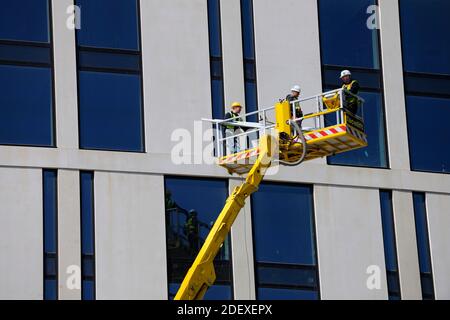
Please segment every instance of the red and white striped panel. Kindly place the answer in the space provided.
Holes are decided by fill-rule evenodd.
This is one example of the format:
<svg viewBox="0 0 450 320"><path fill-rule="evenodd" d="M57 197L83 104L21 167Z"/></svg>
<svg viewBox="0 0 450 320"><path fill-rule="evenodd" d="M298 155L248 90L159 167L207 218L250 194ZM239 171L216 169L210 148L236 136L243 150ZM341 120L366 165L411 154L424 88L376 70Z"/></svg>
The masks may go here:
<svg viewBox="0 0 450 320"><path fill-rule="evenodd" d="M249 159L249 158L258 156L260 151L259 149L255 149L251 150L247 151L249 152L244 152L231 156L220 161L220 164L226 164L233 163L237 162L241 160Z"/></svg>
<svg viewBox="0 0 450 320"><path fill-rule="evenodd" d="M348 126L347 129L350 134L354 136L360 140L365 141L363 142L368 143L367 136L359 131L354 129L350 126Z"/></svg>
<svg viewBox="0 0 450 320"><path fill-rule="evenodd" d="M332 128L305 134L305 137L306 141L309 141L317 139L322 138L340 133L344 133L347 132L347 127L344 125L341 126Z"/></svg>

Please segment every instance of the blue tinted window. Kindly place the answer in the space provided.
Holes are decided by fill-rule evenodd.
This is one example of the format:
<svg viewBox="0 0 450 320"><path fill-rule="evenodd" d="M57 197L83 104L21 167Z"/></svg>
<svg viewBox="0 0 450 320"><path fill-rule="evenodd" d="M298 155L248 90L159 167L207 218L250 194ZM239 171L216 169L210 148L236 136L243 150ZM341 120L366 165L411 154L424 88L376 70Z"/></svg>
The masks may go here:
<svg viewBox="0 0 450 320"><path fill-rule="evenodd" d="M80 172L81 194L81 220L82 224L81 233L81 249L83 254L87 254L94 255L94 217L93 194L93 173L89 172Z"/></svg>
<svg viewBox="0 0 450 320"><path fill-rule="evenodd" d="M450 1L446 0L400 0L400 9L403 47L403 57L404 67L406 71L412 72L446 74L450 74L450 43L446 34L450 28L450 21L448 18L448 12L450 12Z"/></svg>
<svg viewBox="0 0 450 320"><path fill-rule="evenodd" d="M223 80L212 80L212 97L213 113L213 117L216 119L223 119L225 115L223 106L224 104Z"/></svg>
<svg viewBox="0 0 450 320"><path fill-rule="evenodd" d="M417 241L420 273L421 279L422 295L423 299L434 299L434 290L432 274L431 254L430 249L428 229L425 194L423 193L413 193L413 200Z"/></svg>
<svg viewBox="0 0 450 320"><path fill-rule="evenodd" d="M253 112L258 110L257 86L256 82L252 82L246 81L245 84L245 90L246 108L246 112L248 113ZM250 117L249 115L247 121L257 121L257 115L251 115Z"/></svg>
<svg viewBox="0 0 450 320"><path fill-rule="evenodd" d="M268 288L258 288L258 299L261 300L318 300L319 296L318 292L313 291L299 290L286 289Z"/></svg>
<svg viewBox="0 0 450 320"><path fill-rule="evenodd" d="M83 280L82 283L82 300L95 300L95 285L93 281Z"/></svg>
<svg viewBox="0 0 450 320"><path fill-rule="evenodd" d="M254 34L254 23L253 0L241 0L241 14L242 34L243 46L244 68L245 94L246 113L254 112L258 110L257 76L256 71L256 60ZM258 122L257 115L253 115L248 117L247 121Z"/></svg>
<svg viewBox="0 0 450 320"><path fill-rule="evenodd" d="M53 146L53 112L52 89L52 73L50 68L42 68L0 65L0 83L1 87L0 102L0 144L18 145Z"/></svg>
<svg viewBox="0 0 450 320"><path fill-rule="evenodd" d="M241 0L242 29L243 39L243 45L244 59L255 59L254 36L254 26L253 15L254 17L253 8L253 0Z"/></svg>
<svg viewBox="0 0 450 320"><path fill-rule="evenodd" d="M181 283L207 237L219 214L223 210L228 193L227 181L203 179L189 179L172 177L165 180L166 226L168 260L169 288L169 294L173 299L178 289L177 285ZM232 295L230 251L230 237L228 237L216 258L214 263L217 279L215 286L209 290L205 298L216 299L229 299Z"/></svg>
<svg viewBox="0 0 450 320"><path fill-rule="evenodd" d="M45 252L50 253L57 253L57 194L56 179L57 175L56 171L52 170L44 170L43 175L43 179L44 187L43 185L44 205L44 248Z"/></svg>
<svg viewBox="0 0 450 320"><path fill-rule="evenodd" d="M377 28L372 30L368 28L367 23L370 16L367 12L369 6L376 4L376 0L342 0L338 1L334 0L319 0L320 24L320 30L322 53L322 63L328 65L335 65L379 69L378 34Z"/></svg>
<svg viewBox="0 0 450 320"><path fill-rule="evenodd" d="M94 215L94 173L90 172L80 172L80 183L81 205L81 259L82 264L81 268L82 278L82 300L95 300L95 228L94 224L95 220Z"/></svg>
<svg viewBox="0 0 450 320"><path fill-rule="evenodd" d="M44 300L57 300L58 296L57 283L58 275L57 266L58 262L57 257L57 244L58 240L57 223L57 174L56 170L43 170L43 206L44 244L43 243L44 250Z"/></svg>
<svg viewBox="0 0 450 320"><path fill-rule="evenodd" d="M57 300L58 294L58 287L57 280L45 279L44 282L44 300Z"/></svg>
<svg viewBox="0 0 450 320"><path fill-rule="evenodd" d="M450 99L443 99L427 97L411 96L407 96L407 112L410 154L412 170L423 171L427 171L439 173L450 173L450 148L446 147L449 143L450 135L447 128L450 115ZM433 139L429 138L428 132L433 132ZM431 156L429 150L433 150Z"/></svg>
<svg viewBox="0 0 450 320"><path fill-rule="evenodd" d="M421 193L413 193L414 204L414 208L416 229L417 242L418 246L419 256L420 271L426 273L431 273L432 269L431 268L430 250L429 246L428 231L427 217L425 201L425 194Z"/></svg>
<svg viewBox="0 0 450 320"><path fill-rule="evenodd" d="M392 202L392 193L388 191L380 191L381 208L381 212L383 232L384 246L386 265L387 271L397 271L398 266L397 265L396 245L395 240L395 235L394 222Z"/></svg>
<svg viewBox="0 0 450 320"><path fill-rule="evenodd" d="M213 118L218 119L223 119L225 114L224 109L224 94L223 71L222 53L221 34L220 0L207 0L208 14L209 41L210 55L211 88L212 102L212 110Z"/></svg>
<svg viewBox="0 0 450 320"><path fill-rule="evenodd" d="M232 291L231 286L227 285L215 285L211 287L210 287L206 293L204 297L204 300L232 300L233 296L232 295ZM170 299L174 299L179 289L180 285L179 283L173 283L169 284L169 297Z"/></svg>
<svg viewBox="0 0 450 320"><path fill-rule="evenodd" d="M252 204L255 244L255 258L261 262L278 262L296 264L315 265L315 253L313 236L312 197L311 187L271 184L265 183L260 186L259 191L252 196ZM282 211L283 215L279 216Z"/></svg>
<svg viewBox="0 0 450 320"><path fill-rule="evenodd" d="M252 196L252 209L254 236L254 242L256 266L256 276L258 291L258 299L318 299L318 282L314 235L312 188L307 186L285 185L265 183L260 186L259 191Z"/></svg>
<svg viewBox="0 0 450 320"><path fill-rule="evenodd" d="M328 158L329 164L338 165L346 165L370 167L374 167L387 168L388 164L387 158L386 143L385 130L384 111L382 99L382 95L378 93L362 92L359 95L365 100L364 111L365 131L368 138L368 147L336 155Z"/></svg>
<svg viewBox="0 0 450 320"><path fill-rule="evenodd" d="M37 42L49 42L49 7L48 0L0 0L0 40L11 40Z"/></svg>
<svg viewBox="0 0 450 320"><path fill-rule="evenodd" d="M117 49L140 50L139 39L139 30L138 5L136 0L77 0L76 3L81 8L81 29L77 31L78 44L82 46Z"/></svg>
<svg viewBox="0 0 450 320"><path fill-rule="evenodd" d="M208 10L209 32L210 55L214 57L222 57L221 32L220 8L220 0L208 0Z"/></svg>
<svg viewBox="0 0 450 320"><path fill-rule="evenodd" d="M132 75L111 73L89 72L80 71L79 74L79 98L80 104L79 108L80 118L80 147L86 149L94 149L138 152L143 151L143 138L141 96L141 84L140 77L136 75Z"/></svg>
<svg viewBox="0 0 450 320"><path fill-rule="evenodd" d="M398 267L395 235L394 218L393 214L392 195L392 191L380 191L381 216L382 220L383 238L385 258L389 296L391 300L400 298L400 291Z"/></svg>

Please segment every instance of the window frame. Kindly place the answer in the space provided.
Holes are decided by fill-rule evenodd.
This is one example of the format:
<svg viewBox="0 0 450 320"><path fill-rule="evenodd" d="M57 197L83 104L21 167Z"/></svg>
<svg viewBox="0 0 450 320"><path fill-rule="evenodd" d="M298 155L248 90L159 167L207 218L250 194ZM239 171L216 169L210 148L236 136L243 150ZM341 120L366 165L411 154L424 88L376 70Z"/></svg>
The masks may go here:
<svg viewBox="0 0 450 320"><path fill-rule="evenodd" d="M258 87L258 76L257 63L256 40L254 10L254 4L253 0L240 0L241 31L242 53L243 68L244 84L244 89L246 113L258 111L259 106ZM243 11L244 1L248 1L252 11L252 16L251 17L252 21L251 26L252 29L247 31L252 33L252 43L248 44L248 45L252 46L253 50L254 57L250 58L246 57L245 51L246 45L246 40L244 26L244 19L248 19L250 18L245 16ZM249 97L250 93L247 87L251 84L253 84L255 88L254 96L253 97L255 100L255 109L248 107L250 106L249 101L251 100ZM251 78L247 76L247 66L251 67L255 77L255 79L251 79ZM251 115L247 117L247 121L257 121L257 115Z"/></svg>
<svg viewBox="0 0 450 320"><path fill-rule="evenodd" d="M408 121L410 113L408 103L408 96L427 98L448 99L450 102L450 93L446 94L438 94L430 92L423 93L408 89L409 87L407 82L408 78L412 78L416 77L421 78L444 79L450 82L450 74L438 74L422 72L415 72L407 71L405 66L404 55L406 51L404 42L402 16L401 6L403 1L399 1L398 6L398 14L400 34L402 73L402 78L404 90L403 93L405 104L406 121L409 155L409 170L412 172L446 175L450 175L450 170L447 172L438 171L431 169L427 170L423 169L413 169L413 152L411 146L410 133L413 129L411 124Z"/></svg>
<svg viewBox="0 0 450 320"><path fill-rule="evenodd" d="M191 176L169 175L164 175L164 196L168 190L166 181L171 179L175 179L194 182L197 181L220 181L225 182L226 186L226 200L230 195L230 190L229 179L212 178L208 177ZM234 282L233 249L233 242L231 230L228 235L229 241L229 254L230 276L230 302L235 300L235 286ZM167 242L167 237L166 239L166 261L167 267L166 269L167 285L166 291L168 294L169 301L172 295L170 293L170 285L175 283L170 281L169 266L169 258ZM215 285L224 286L229 286L224 282L216 279ZM166 235L167 233L167 224L166 222L165 227ZM165 207L164 213L166 219L166 208ZM219 216L220 212L217 212L217 218ZM223 203L222 207L226 205ZM191 265L195 261L192 261ZM217 221L216 217L215 223Z"/></svg>
<svg viewBox="0 0 450 320"><path fill-rule="evenodd" d="M52 118L50 122L52 127L51 130L51 137L50 145L36 144L30 144L22 143L24 144L8 143L0 143L0 146L15 147L31 147L43 149L45 148L52 149L57 149L57 140L56 105L55 58L53 19L53 13L52 2L51 0L47 0L48 16L48 24L49 40L47 43L43 42L39 42L16 40L0 40L0 44L5 45L40 48L44 48L49 50L50 64L41 63L7 60L0 60L0 65L22 67L32 67L44 69L48 67L51 77L51 82L49 85L51 92L50 97L52 101L50 106L51 110L50 115Z"/></svg>
<svg viewBox="0 0 450 320"><path fill-rule="evenodd" d="M315 265L294 264L269 262L258 262L256 255L256 247L255 238L256 230L254 222L254 200L253 195L250 199L252 221L253 267L255 286L255 292L256 300L259 300L258 288L279 289L296 290L313 292L317 293L318 300L321 300L320 271L319 273L318 245L316 221L314 191L314 185L287 182L285 183L269 181L271 182L262 182L262 184L276 186L307 187L310 191L311 205L311 231L312 243L314 246L314 250L313 254L315 261ZM260 285L260 282L258 278L258 268L261 264L262 266L287 267L290 269L315 269L316 282L317 286L312 289L308 287L294 285L290 286L268 285Z"/></svg>
<svg viewBox="0 0 450 320"><path fill-rule="evenodd" d="M97 293L96 290L97 286L96 279L96 232L95 228L96 224L95 213L95 171L79 171L80 202L80 263L81 275L81 300L96 300ZM85 254L83 251L83 224L83 206L84 200L83 193L83 175L89 175L91 180L90 186L90 190L91 196L89 200L92 213L91 221L92 225L92 237L93 249L93 254ZM92 299L84 299L84 289L83 284L84 280L92 282ZM84 261L92 258L93 270L93 276L84 276Z"/></svg>
<svg viewBox="0 0 450 320"><path fill-rule="evenodd" d="M336 164L331 163L330 157L327 157L327 166L338 167L346 167L361 168L381 170L392 170L390 160L391 154L390 156L389 140L387 127L386 108L386 102L384 80L384 63L382 55L383 49L381 39L381 34L379 30L377 32L378 58L380 69L375 69L358 67L331 65L327 65L323 63L323 58L322 35L320 28L321 24L320 3L321 0L316 0L317 13L318 19L320 58L322 85L322 89L324 92L326 87L325 78L325 72L328 70L338 70L349 69L367 73L378 74L380 81L379 92L377 89L362 87L360 91L363 91L380 94L381 108L383 113L382 118L384 125L384 140L383 142L385 147L386 167L379 167L366 165ZM379 0L375 0L375 5L379 6Z"/></svg>
<svg viewBox="0 0 450 320"><path fill-rule="evenodd" d="M211 109L213 117L224 118L226 113L225 108L225 91L224 78L223 55L222 23L221 14L221 0L206 0L207 12L208 34L208 45L210 64L210 81L211 103ZM218 36L219 36L218 41L220 48L219 47L220 54L219 56L213 55L211 33L212 35L212 19L217 18ZM218 11L218 17L213 17L210 15L211 5L210 1L217 1ZM214 86L213 81L220 81L220 85L222 94L222 97L217 97L214 92ZM215 75L214 68L213 64L219 64L220 68L220 76ZM217 111L215 107L216 103L223 106Z"/></svg>
<svg viewBox="0 0 450 320"><path fill-rule="evenodd" d="M427 197L426 193L422 192L413 192L412 197L413 204L414 224L416 236L416 248L418 257L420 282L421 288L422 300L436 300L436 292L434 282L433 264L431 248L429 232L428 212L427 207ZM419 197L423 198L423 202L424 224L423 226L426 231L426 243L419 243L418 230L417 225L418 227L417 217L419 208L417 208L416 197ZM425 246L427 253L426 258L430 268L430 273L422 272L420 266L422 262L420 258L421 254L419 253L423 250L420 249L421 245ZM428 278L431 280L432 288L432 295L426 299L426 295L424 291L423 278Z"/></svg>
<svg viewBox="0 0 450 320"><path fill-rule="evenodd" d="M145 122L145 105L144 82L143 59L142 36L142 28L141 5L140 0L135 0L136 4L137 26L139 50L117 49L82 46L78 44L78 33L75 29L76 71L77 69L77 105L78 127L78 149L81 150L91 151L110 152L136 154L147 154ZM120 74L135 75L139 76L140 84L140 124L141 146L141 150L137 151L120 150L105 148L81 148L81 112L80 89L80 72L84 72L82 71L105 73L103 74ZM82 67L80 61L80 52L89 52L111 54L126 54L132 56L139 56L139 72L130 71L125 69L115 68ZM73 2L76 6L77 4L76 0Z"/></svg>
<svg viewBox="0 0 450 320"><path fill-rule="evenodd" d="M380 210L382 226L383 244L384 250L385 260L388 255L386 251L386 246L384 228L385 230L384 221L385 214L383 211L383 198L382 193L388 194L389 200L387 204L391 213L389 217L387 217L392 225L392 230L393 232L392 237L394 246L392 254L395 256L395 262L397 266L396 271L388 270L387 265L387 261L385 261L386 266L386 273L387 285L389 300L392 300L390 296L397 296L397 293L390 290L389 279L389 274L394 275L399 289L398 297L401 301L402 297L402 293L400 279L400 274L398 258L397 238L396 231L395 219L394 215L393 196L393 190L379 189L380 205Z"/></svg>
<svg viewBox="0 0 450 320"><path fill-rule="evenodd" d="M59 245L58 210L58 171L55 169L47 169L43 168L42 171L43 197L43 266L43 300L59 300L59 257L58 253L59 249ZM54 203L53 203L55 211L54 213L55 217L54 225L54 229L49 232L54 233L55 241L55 253L46 251L46 234L48 231L46 227L46 220L47 216L46 211L46 206L48 205L46 196L48 191L50 191L46 189L46 174L52 173L54 180L54 190L52 190L54 198ZM47 289L46 280L54 280L56 283L56 290L54 299L47 299L46 294L46 287ZM55 276L51 276L47 274L47 265L48 259L54 259L55 263Z"/></svg>

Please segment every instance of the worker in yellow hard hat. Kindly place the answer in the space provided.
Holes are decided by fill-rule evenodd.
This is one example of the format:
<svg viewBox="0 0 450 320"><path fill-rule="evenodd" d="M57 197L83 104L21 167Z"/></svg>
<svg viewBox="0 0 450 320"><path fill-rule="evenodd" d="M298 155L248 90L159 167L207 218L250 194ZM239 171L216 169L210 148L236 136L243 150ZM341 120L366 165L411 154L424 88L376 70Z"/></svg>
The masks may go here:
<svg viewBox="0 0 450 320"><path fill-rule="evenodd" d="M234 102L231 106L230 111L225 116L225 120L231 120L228 122L242 122L243 120L240 114L242 110L242 104L238 102ZM228 148L231 153L236 153L240 151L240 147L238 138L231 138L227 140L227 144ZM236 135L236 131L244 129L242 127L229 125L225 127L226 129L225 133L227 137L230 136Z"/></svg>

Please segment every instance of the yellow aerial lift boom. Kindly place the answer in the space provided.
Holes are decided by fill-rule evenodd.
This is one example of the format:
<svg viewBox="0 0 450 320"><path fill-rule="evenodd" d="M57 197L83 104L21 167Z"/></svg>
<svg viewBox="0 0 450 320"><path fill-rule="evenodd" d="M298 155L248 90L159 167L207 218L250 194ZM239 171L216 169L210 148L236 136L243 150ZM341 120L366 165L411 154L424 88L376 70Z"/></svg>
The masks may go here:
<svg viewBox="0 0 450 320"><path fill-rule="evenodd" d="M247 198L256 191L264 176L266 171L271 165L276 147L276 142L271 135L266 135L260 139L260 154L248 176L243 184L235 189L231 196L227 199L226 204L215 223L197 257L185 278L174 300L198 300L203 298L207 290L215 281L216 277L213 262L217 254L230 231L231 227L240 211L243 207Z"/></svg>
<svg viewBox="0 0 450 320"><path fill-rule="evenodd" d="M213 122L216 128L216 152L218 152L219 164L227 169L231 174L236 173L242 175L247 174L246 180L233 191L205 241L193 264L189 270L176 295L174 300L199 300L203 298L208 288L214 284L216 277L213 262L230 231L232 226L240 211L244 207L246 199L257 190L267 171L275 162L285 165L294 166L304 161L357 149L367 146L367 136L365 135L363 119L355 115L348 114L345 108L344 94L352 94L343 89L339 89L291 103L286 101L278 103L274 107L251 113L246 116L256 115L261 117L258 123L236 122L225 120L206 120ZM229 155L225 155L224 146L228 140L234 142L243 137L248 138L252 135L259 141L258 146L241 152L234 150ZM294 114L295 103L306 103L311 101L317 103L317 112L306 115L299 119L292 119L291 114ZM242 134L235 134L222 139L222 127L230 126L246 127L252 129ZM336 113L336 124L325 126L324 116ZM314 118L316 126L305 130L301 128L301 122ZM275 122L268 121L267 116L271 111L275 112ZM357 96L361 109L364 100Z"/></svg>

